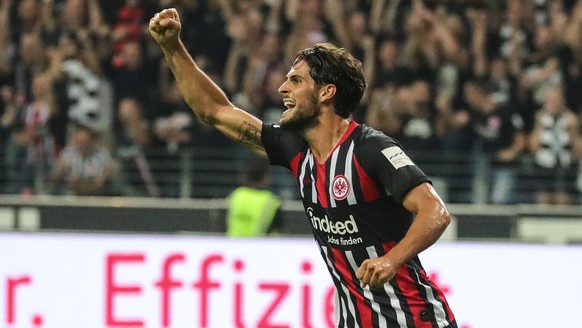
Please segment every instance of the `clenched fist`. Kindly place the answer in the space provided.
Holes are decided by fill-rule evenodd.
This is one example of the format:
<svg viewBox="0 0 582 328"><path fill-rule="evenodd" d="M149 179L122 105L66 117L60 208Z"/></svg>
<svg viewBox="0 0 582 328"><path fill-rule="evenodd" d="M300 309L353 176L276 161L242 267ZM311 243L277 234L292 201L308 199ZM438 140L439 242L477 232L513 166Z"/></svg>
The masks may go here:
<svg viewBox="0 0 582 328"><path fill-rule="evenodd" d="M168 8L170 9L165 9L158 13L150 20L148 28L150 33L156 42L163 48L171 48L178 44L181 28L181 24L179 14L175 8Z"/></svg>
<svg viewBox="0 0 582 328"><path fill-rule="evenodd" d="M398 269L397 267L391 260L384 257L369 259L363 261L356 274L357 277L361 282L362 287L364 288L368 285L375 287L380 287L392 279L395 275Z"/></svg>

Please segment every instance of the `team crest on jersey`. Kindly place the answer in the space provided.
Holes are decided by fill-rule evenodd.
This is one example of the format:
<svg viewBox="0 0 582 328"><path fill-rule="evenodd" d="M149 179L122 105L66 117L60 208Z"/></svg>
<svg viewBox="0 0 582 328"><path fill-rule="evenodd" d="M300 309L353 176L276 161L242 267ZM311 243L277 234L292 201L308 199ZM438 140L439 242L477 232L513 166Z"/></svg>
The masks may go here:
<svg viewBox="0 0 582 328"><path fill-rule="evenodd" d="M342 175L338 175L333 179L332 186L332 194L335 200L342 200L346 198L350 190L350 185L346 177Z"/></svg>

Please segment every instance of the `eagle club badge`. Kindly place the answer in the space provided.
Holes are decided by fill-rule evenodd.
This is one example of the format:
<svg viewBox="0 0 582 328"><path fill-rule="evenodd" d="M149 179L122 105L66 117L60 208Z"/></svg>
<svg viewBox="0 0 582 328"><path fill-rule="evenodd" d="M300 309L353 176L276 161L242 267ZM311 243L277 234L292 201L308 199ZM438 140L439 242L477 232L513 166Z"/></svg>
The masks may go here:
<svg viewBox="0 0 582 328"><path fill-rule="evenodd" d="M350 190L350 185L348 181L345 176L341 175L337 175L333 180L332 185L332 192L334 199L338 200L342 200L346 198Z"/></svg>

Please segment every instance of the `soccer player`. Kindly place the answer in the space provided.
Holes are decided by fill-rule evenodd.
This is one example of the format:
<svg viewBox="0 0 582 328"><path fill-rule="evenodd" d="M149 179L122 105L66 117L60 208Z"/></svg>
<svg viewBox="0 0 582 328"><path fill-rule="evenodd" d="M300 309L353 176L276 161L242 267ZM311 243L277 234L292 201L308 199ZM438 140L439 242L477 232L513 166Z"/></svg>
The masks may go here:
<svg viewBox="0 0 582 328"><path fill-rule="evenodd" d="M345 50L329 44L322 44L300 51L279 90L286 109L277 125L265 124L255 117L233 105L218 86L199 69L180 40L181 22L176 9L166 9L154 15L149 24L150 32L163 51L185 100L199 118L263 157L268 157L272 164L285 166L294 173L313 233L336 288L336 327L458 327L442 292L426 275L417 255L435 242L450 222L450 215L425 174L409 159L394 139L350 119L350 113L357 107L366 86L360 62Z"/></svg>

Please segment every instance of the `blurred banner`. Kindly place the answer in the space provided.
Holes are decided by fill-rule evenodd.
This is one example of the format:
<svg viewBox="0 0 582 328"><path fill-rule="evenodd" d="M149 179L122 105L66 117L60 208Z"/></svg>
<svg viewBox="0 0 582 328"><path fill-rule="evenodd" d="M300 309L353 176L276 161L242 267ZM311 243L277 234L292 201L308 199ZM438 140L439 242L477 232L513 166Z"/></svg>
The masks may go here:
<svg viewBox="0 0 582 328"><path fill-rule="evenodd" d="M180 235L15 233L0 233L0 328L42 328L185 327L280 327L333 327L333 288L313 239L228 239L220 237ZM485 243L439 243L420 255L426 270L444 289L461 328L517 328L578 327L579 323L582 289L582 246L552 246Z"/></svg>

